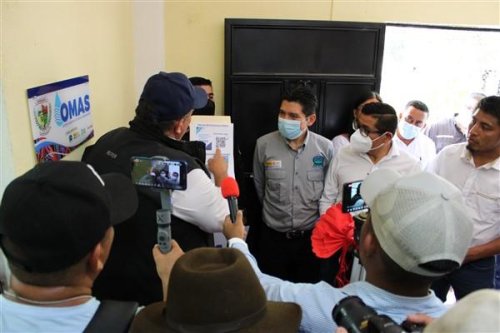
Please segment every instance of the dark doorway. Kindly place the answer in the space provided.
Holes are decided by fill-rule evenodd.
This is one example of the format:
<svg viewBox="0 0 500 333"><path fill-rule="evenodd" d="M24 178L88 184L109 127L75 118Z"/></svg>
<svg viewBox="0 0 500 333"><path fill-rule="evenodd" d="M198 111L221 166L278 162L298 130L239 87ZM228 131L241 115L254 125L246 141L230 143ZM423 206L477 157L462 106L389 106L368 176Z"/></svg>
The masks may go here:
<svg viewBox="0 0 500 333"><path fill-rule="evenodd" d="M317 113L317 120L312 130L330 139L336 135L345 132L347 127L351 126L353 105L360 92L367 89L378 91L380 87L385 24L320 21L268 20L250 19L225 19L225 114L230 116L234 124L235 144L235 170L242 192L239 205L246 209L249 219L259 218L260 211L253 187L252 172L252 160L256 140L261 136L277 129L277 119L282 93L297 84L306 84L316 91L319 102Z"/></svg>

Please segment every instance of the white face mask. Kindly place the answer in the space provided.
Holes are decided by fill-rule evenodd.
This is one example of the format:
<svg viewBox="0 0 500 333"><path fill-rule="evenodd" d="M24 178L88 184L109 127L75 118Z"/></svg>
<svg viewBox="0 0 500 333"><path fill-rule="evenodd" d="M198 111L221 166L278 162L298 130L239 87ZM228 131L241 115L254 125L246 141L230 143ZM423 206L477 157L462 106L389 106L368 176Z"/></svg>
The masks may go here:
<svg viewBox="0 0 500 333"><path fill-rule="evenodd" d="M381 144L376 147L372 148L372 141L369 136L363 136L358 128L351 136L350 139L350 144L353 151L360 153L366 153L372 150L377 149L383 145L385 144L383 143ZM372 140L374 141L381 137L381 136L385 134L385 133Z"/></svg>
<svg viewBox="0 0 500 333"><path fill-rule="evenodd" d="M403 138L407 140L411 140L417 137L421 130L420 128L407 122L406 120L402 119L399 123L399 133Z"/></svg>

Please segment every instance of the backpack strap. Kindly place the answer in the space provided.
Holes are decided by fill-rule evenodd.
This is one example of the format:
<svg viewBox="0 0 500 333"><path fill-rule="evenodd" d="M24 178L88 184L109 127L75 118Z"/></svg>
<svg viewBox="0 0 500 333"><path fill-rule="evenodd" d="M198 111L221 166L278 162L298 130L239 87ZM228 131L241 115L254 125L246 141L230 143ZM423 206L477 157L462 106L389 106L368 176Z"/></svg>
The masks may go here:
<svg viewBox="0 0 500 333"><path fill-rule="evenodd" d="M95 314L83 332L86 333L94 333L103 332L118 333L127 332L132 321L135 316L138 306L138 302L117 301L109 300L100 301L100 304Z"/></svg>

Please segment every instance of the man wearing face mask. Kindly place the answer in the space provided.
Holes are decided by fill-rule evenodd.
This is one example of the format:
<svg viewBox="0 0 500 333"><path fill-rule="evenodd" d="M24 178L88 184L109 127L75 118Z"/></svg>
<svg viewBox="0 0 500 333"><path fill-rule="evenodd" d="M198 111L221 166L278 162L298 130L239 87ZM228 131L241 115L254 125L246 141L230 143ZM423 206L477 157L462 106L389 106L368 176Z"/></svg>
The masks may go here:
<svg viewBox="0 0 500 333"><path fill-rule="evenodd" d="M215 109L214 94L211 80L201 77L190 77L189 79L193 86L198 87L202 89L207 93L208 99L206 105L200 108L196 108L193 112L193 115L202 115L211 116L215 115Z"/></svg>
<svg viewBox="0 0 500 333"><path fill-rule="evenodd" d="M193 86L202 89L206 93L208 98L206 104L193 110L192 115L197 116L215 116L215 109L214 96L212 84L211 80L201 77L190 77L189 80ZM185 141L189 141L190 134L188 129L182 138Z"/></svg>
<svg viewBox="0 0 500 333"><path fill-rule="evenodd" d="M278 119L278 130L263 136L257 140L253 165L254 180L257 194L263 206L262 217L264 222L258 243L259 253L263 253L259 263L265 272L295 282L317 282L319 278L319 261L314 255L311 248L311 231L318 217L319 200L323 191L324 177L331 159L333 148L330 140L308 130L316 119L315 110L318 104L316 96L306 87L300 86L286 94L282 99Z"/></svg>
<svg viewBox="0 0 500 333"><path fill-rule="evenodd" d="M403 175L413 174L421 170L421 166L418 160L397 147L392 140L397 130L398 120L394 107L384 103L371 103L365 105L359 113L356 122L357 130L351 135L350 144L342 148L335 156L331 163L326 176L324 191L320 201L320 214L324 214L331 205L341 201L343 184L363 179L374 170L387 168L398 172Z"/></svg>
<svg viewBox="0 0 500 333"><path fill-rule="evenodd" d="M436 150L434 142L428 137L421 133L426 124L429 115L429 111L426 104L417 100L412 100L406 104L405 111L399 114L399 123L394 142L398 147L399 149L407 152L419 160L424 168L436 155Z"/></svg>

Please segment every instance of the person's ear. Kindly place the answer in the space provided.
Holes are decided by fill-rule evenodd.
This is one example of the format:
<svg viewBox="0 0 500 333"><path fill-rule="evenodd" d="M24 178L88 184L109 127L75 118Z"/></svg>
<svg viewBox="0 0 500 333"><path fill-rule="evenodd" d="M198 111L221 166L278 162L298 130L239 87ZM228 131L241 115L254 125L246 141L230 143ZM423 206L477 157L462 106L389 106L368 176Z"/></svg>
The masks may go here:
<svg viewBox="0 0 500 333"><path fill-rule="evenodd" d="M182 129L180 125L179 125L180 123L176 125L175 128L175 133L178 137L179 136L182 134Z"/></svg>
<svg viewBox="0 0 500 333"><path fill-rule="evenodd" d="M177 137L182 135L184 131L185 119L186 118L181 118L181 119L175 122L174 128L174 132L176 136Z"/></svg>
<svg viewBox="0 0 500 333"><path fill-rule="evenodd" d="M377 251L378 243L372 229L367 227L360 241L362 244L364 254L366 257L370 257L374 255Z"/></svg>
<svg viewBox="0 0 500 333"><path fill-rule="evenodd" d="M398 120L401 120L403 118L403 114L401 111L398 115Z"/></svg>
<svg viewBox="0 0 500 333"><path fill-rule="evenodd" d="M311 115L307 117L307 126L309 127L313 125L315 123L316 119L316 114L314 113L312 114Z"/></svg>
<svg viewBox="0 0 500 333"><path fill-rule="evenodd" d="M102 270L104 266L104 262L105 260L103 254L103 249L102 244L100 241L92 250L89 255L88 261L87 262L87 266L90 273L95 275L99 274Z"/></svg>
<svg viewBox="0 0 500 333"><path fill-rule="evenodd" d="M104 237L98 244L97 243L91 251L88 258L87 265L88 269L91 274L98 274L102 271L107 260L109 255L114 238L114 230L112 226L106 230Z"/></svg>

